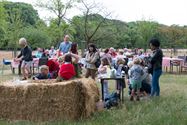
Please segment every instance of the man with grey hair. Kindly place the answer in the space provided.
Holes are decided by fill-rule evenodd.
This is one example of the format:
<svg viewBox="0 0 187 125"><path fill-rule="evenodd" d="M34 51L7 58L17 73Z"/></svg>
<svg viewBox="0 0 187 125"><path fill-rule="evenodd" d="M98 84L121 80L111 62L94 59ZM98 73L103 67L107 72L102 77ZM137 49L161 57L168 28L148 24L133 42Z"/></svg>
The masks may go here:
<svg viewBox="0 0 187 125"><path fill-rule="evenodd" d="M25 80L30 77L31 77L31 71L30 69L32 65L32 59L33 61L32 54L32 50L27 44L27 40L25 38L21 38L19 41L19 44L21 48L21 52L20 53L17 57L16 59L15 57L15 61L17 61L21 62L21 68L23 76L23 79L21 80Z"/></svg>

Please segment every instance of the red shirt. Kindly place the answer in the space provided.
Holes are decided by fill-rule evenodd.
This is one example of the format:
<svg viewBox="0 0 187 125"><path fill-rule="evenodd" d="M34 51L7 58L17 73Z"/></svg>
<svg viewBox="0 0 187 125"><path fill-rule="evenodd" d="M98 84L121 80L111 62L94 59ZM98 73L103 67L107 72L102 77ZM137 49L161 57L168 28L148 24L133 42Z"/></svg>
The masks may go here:
<svg viewBox="0 0 187 125"><path fill-rule="evenodd" d="M76 72L75 74L75 70L73 64L62 64L61 68L60 66L59 76L63 78L64 80L68 80L72 78L74 75L75 77Z"/></svg>
<svg viewBox="0 0 187 125"><path fill-rule="evenodd" d="M58 62L53 61L55 60L50 60L47 62L47 66L49 67L49 72L51 73L57 71L58 72L60 68L59 69L59 65Z"/></svg>

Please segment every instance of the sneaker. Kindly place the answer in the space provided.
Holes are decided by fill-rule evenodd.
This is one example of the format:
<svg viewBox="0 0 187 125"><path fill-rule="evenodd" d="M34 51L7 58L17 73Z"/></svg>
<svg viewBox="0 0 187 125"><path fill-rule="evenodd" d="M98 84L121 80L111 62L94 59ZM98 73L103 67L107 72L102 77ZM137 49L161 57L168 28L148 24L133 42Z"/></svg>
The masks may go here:
<svg viewBox="0 0 187 125"><path fill-rule="evenodd" d="M133 101L134 99L134 97L132 96L130 96L130 101Z"/></svg>

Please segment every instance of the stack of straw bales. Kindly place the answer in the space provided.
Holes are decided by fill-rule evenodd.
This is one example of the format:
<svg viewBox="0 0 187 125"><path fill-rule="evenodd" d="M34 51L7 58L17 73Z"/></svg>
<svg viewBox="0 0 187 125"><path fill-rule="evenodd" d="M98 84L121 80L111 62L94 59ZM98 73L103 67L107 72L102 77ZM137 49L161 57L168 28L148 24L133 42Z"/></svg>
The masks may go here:
<svg viewBox="0 0 187 125"><path fill-rule="evenodd" d="M96 103L99 99L99 92L97 87L95 81L88 79L82 78L84 79L79 79L57 83L51 83L51 81L45 82L38 81L22 84L18 84L6 83L0 86L0 119L17 120L41 121L69 120L76 120L81 118L85 118L89 117L92 113L96 111Z"/></svg>

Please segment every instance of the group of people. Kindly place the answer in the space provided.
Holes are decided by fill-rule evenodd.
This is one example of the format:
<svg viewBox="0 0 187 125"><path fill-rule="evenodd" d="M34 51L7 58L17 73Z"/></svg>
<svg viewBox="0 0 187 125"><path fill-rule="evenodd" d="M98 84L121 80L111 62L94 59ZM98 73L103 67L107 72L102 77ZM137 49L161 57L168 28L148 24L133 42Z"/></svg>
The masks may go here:
<svg viewBox="0 0 187 125"><path fill-rule="evenodd" d="M84 57L80 57L78 53L78 47L77 43L73 43L69 41L69 37L70 36L66 35L63 42L60 45L57 52L52 45L51 50L46 50L38 48L37 52L33 57L31 48L29 47L25 38L21 38L19 41L21 48L21 52L14 61L19 61L22 63L21 66L23 77L23 81L31 77L31 72L30 67L32 66L32 62L33 58L44 58L42 57L52 58L56 57L58 60L48 60L48 62L40 67L40 73L33 77L34 80L49 79L55 79L58 81L69 80L73 78L77 78L80 77L80 72L85 68L85 76L86 78L90 77L95 80L98 75L98 78L107 77L124 77L128 80L130 100L134 100L134 96L139 102L141 94L153 96L159 96L160 94L159 79L162 73L162 60L163 54L160 48L160 43L158 39L154 39L150 40L150 47L153 52L152 54L146 54L141 51L134 53L125 48L126 49L116 51L114 48L108 48L103 51L97 48L95 44L89 44L86 52ZM104 95L106 98L109 94L108 89L108 82L106 79L104 82ZM125 87L125 81L116 81L119 82L124 82L124 84L117 84L117 88L122 88L118 85L124 85L121 87ZM84 59L84 63L80 64L82 59Z"/></svg>

